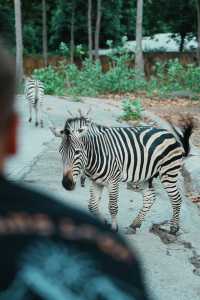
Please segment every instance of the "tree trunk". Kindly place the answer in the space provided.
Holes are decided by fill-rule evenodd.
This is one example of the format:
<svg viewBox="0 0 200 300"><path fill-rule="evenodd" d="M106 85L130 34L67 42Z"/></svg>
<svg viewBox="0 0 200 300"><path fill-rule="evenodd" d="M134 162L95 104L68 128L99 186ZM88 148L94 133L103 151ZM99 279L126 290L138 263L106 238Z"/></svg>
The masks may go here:
<svg viewBox="0 0 200 300"><path fill-rule="evenodd" d="M88 55L90 60L92 60L92 0L88 0Z"/></svg>
<svg viewBox="0 0 200 300"><path fill-rule="evenodd" d="M70 61L73 65L74 61L74 50L75 46L74 35L74 31L75 15L75 3L76 2L72 1L72 5L71 20L71 24L70 39Z"/></svg>
<svg viewBox="0 0 200 300"><path fill-rule="evenodd" d="M23 73L24 75L23 68L23 45L22 34L22 30L21 11L21 1L19 0L14 0L15 12L15 22L16 40L16 72L19 85L22 82L23 78Z"/></svg>
<svg viewBox="0 0 200 300"><path fill-rule="evenodd" d="M198 44L197 49L197 55L198 65L200 65L200 1L198 0L196 0L197 17L197 40Z"/></svg>
<svg viewBox="0 0 200 300"><path fill-rule="evenodd" d="M95 37L95 58L96 60L99 59L99 37L100 33L101 19L101 0L97 0L97 15L96 20Z"/></svg>
<svg viewBox="0 0 200 300"><path fill-rule="evenodd" d="M46 0L42 0L42 12L43 28L43 37L42 35L43 41L43 54L44 64L46 68L48 61L48 54L47 37L47 15Z"/></svg>
<svg viewBox="0 0 200 300"><path fill-rule="evenodd" d="M186 35L185 33L180 33L181 39L179 49L180 52L183 52L184 48L185 39Z"/></svg>
<svg viewBox="0 0 200 300"><path fill-rule="evenodd" d="M144 77L144 63L142 45L142 41L143 17L143 0L137 0L137 8L136 27L136 43L135 62L135 67L137 76L142 77Z"/></svg>

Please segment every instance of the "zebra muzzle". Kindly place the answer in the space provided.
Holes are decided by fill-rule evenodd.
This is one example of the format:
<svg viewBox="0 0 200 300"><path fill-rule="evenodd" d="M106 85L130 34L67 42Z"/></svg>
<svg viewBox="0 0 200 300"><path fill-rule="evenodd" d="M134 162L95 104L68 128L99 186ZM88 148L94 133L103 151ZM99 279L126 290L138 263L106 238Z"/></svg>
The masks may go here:
<svg viewBox="0 0 200 300"><path fill-rule="evenodd" d="M67 190L74 190L75 186L75 184L73 180L73 178L65 176L63 176L62 183L63 187Z"/></svg>

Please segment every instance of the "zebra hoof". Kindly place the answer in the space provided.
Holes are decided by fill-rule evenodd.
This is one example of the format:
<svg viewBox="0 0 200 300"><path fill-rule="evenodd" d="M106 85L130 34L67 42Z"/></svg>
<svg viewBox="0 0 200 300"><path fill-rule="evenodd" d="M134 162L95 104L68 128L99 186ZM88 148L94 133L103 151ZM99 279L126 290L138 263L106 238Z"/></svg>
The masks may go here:
<svg viewBox="0 0 200 300"><path fill-rule="evenodd" d="M126 229L125 234L129 235L136 234L136 228L135 228L131 226L130 226Z"/></svg>
<svg viewBox="0 0 200 300"><path fill-rule="evenodd" d="M32 120L32 118L29 118L28 122L31 122Z"/></svg>
<svg viewBox="0 0 200 300"><path fill-rule="evenodd" d="M84 182L81 178L81 183L80 181L81 187L85 187L85 180Z"/></svg>
<svg viewBox="0 0 200 300"><path fill-rule="evenodd" d="M118 224L116 227L112 228L112 227L111 225L111 230L114 232L118 232Z"/></svg>
<svg viewBox="0 0 200 300"><path fill-rule="evenodd" d="M44 126L42 122L40 125L41 128L44 128Z"/></svg>
<svg viewBox="0 0 200 300"><path fill-rule="evenodd" d="M39 123L38 125L38 122L35 122L35 126L38 127Z"/></svg>
<svg viewBox="0 0 200 300"><path fill-rule="evenodd" d="M105 218L104 223L107 227L111 228L111 225Z"/></svg>
<svg viewBox="0 0 200 300"><path fill-rule="evenodd" d="M173 235L176 235L179 230L179 226L175 226L173 225L171 226L170 227L170 232L169 233Z"/></svg>

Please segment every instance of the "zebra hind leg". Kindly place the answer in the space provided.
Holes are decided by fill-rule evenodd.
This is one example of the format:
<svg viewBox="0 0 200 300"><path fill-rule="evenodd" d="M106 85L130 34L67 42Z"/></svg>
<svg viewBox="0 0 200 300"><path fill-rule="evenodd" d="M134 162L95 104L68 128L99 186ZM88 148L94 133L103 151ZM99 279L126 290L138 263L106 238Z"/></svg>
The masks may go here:
<svg viewBox="0 0 200 300"><path fill-rule="evenodd" d="M35 105L35 114L36 118L35 125L37 128L39 124L38 119L38 111L37 102Z"/></svg>
<svg viewBox="0 0 200 300"><path fill-rule="evenodd" d="M172 213L172 218L170 222L170 233L175 235L179 230L180 212L182 200L181 196L177 188L177 181L175 177L174 176L170 178L170 174L169 176L163 176L161 179L161 181L171 201L172 209L173 215Z"/></svg>
<svg viewBox="0 0 200 300"><path fill-rule="evenodd" d="M38 118L40 121L40 127L43 128L44 127L43 116L43 105L42 100L43 102L43 95L42 98L40 100L39 109L38 114Z"/></svg>
<svg viewBox="0 0 200 300"><path fill-rule="evenodd" d="M136 233L136 229L141 227L142 223L143 222L146 215L150 210L152 206L156 199L155 191L152 185L151 185L146 189L144 190L143 195L143 206L136 217L131 224L128 229L126 233L128 234L132 234Z"/></svg>
<svg viewBox="0 0 200 300"><path fill-rule="evenodd" d="M111 229L114 231L118 231L117 217L118 209L118 204L119 188L119 184L118 182L114 182L116 183L112 183L108 188L109 188L109 210L111 217Z"/></svg>
<svg viewBox="0 0 200 300"><path fill-rule="evenodd" d="M29 102L29 117L28 122L31 122L32 120L32 104L30 99Z"/></svg>

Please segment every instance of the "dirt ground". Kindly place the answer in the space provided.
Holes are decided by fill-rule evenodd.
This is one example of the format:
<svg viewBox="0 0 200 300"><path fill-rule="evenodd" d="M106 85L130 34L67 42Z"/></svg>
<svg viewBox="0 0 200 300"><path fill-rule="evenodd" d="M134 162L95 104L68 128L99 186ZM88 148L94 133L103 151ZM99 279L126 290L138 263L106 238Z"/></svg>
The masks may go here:
<svg viewBox="0 0 200 300"><path fill-rule="evenodd" d="M178 300L199 299L200 295L200 249L199 229L200 225L200 210L185 196L183 179L180 175L180 188L183 198L183 202L181 214L181 226L180 235L173 240L171 236L166 235L156 227L151 228L153 223L159 223L165 220L169 220L171 216L171 209L170 202L160 183L156 181L155 185L157 200L145 220L141 229L134 235L129 236L124 235L125 229L137 214L142 204L142 195L128 189L126 185L120 185L119 210L118 219L120 231L138 253L141 261L146 285L154 300ZM58 149L60 140L50 134L46 120L44 129L36 128L27 122L27 112L28 108L21 97L19 97L18 106L22 119L19 135L19 149L22 154L13 159L8 167L8 173L13 180L19 180L35 189L38 189L55 197L60 201L87 210L90 183L88 178L85 188L81 188L79 183L74 191L68 192L62 188L61 182L62 176L62 164ZM58 127L62 127L67 117L67 109L76 114L79 107L85 112L92 107L91 117L95 122L109 126L114 125L126 126L128 123L119 123L118 120L122 113L121 108L121 98L117 99L110 97L98 99L92 98L85 98L80 102L76 102L69 98L45 96L45 109ZM142 102L146 112L159 115L170 114L176 117L177 112L188 112L190 104L191 113L199 115L200 105L188 103L184 105L170 102L154 102L143 98ZM200 151L197 147L198 155L190 158L186 164L188 170L196 187L196 191L200 194ZM105 190L101 204L102 215L109 219L108 208L108 198ZM196 131L194 135L198 141Z"/></svg>
<svg viewBox="0 0 200 300"><path fill-rule="evenodd" d="M153 113L162 118L166 119L170 119L174 124L178 124L178 120L180 119L180 115L194 118L195 128L193 132L191 140L192 144L200 149L200 96L198 100L191 100L187 98L181 98L179 97L175 98L171 98L161 99L157 97L148 97L144 94L128 94L126 95L109 95L105 96L113 105L120 106L123 99L129 98L133 100L140 99L144 109ZM147 117L144 121L148 123L150 121Z"/></svg>

